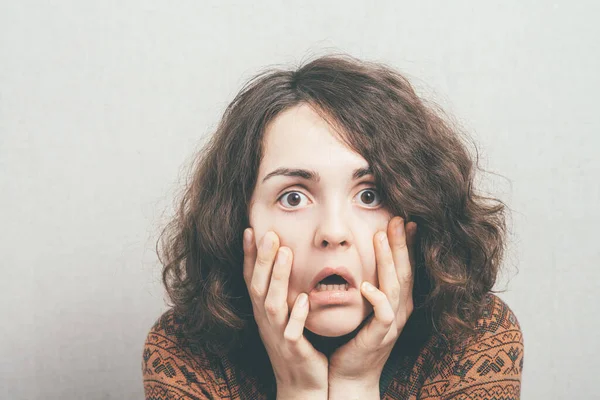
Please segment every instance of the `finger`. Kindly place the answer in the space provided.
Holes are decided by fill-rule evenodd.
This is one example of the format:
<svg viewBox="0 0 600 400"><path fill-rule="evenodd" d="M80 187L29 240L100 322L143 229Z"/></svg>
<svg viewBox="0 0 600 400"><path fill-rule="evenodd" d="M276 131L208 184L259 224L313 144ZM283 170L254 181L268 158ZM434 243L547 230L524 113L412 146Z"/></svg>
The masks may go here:
<svg viewBox="0 0 600 400"><path fill-rule="evenodd" d="M413 275L413 277L415 272L415 268L414 253L416 244L416 240L417 224L414 222L410 222L406 225L407 247L408 247L409 259Z"/></svg>
<svg viewBox="0 0 600 400"><path fill-rule="evenodd" d="M392 256L396 270L401 293L411 293L412 289L413 276L411 263L410 261L407 243L404 220L401 218L396 218L392 226L388 227L393 238L391 242Z"/></svg>
<svg viewBox="0 0 600 400"><path fill-rule="evenodd" d="M288 323L284 331L283 335L285 339L291 342L296 343L302 338L306 319L309 311L308 296L306 293L300 293L297 298L291 312Z"/></svg>
<svg viewBox="0 0 600 400"><path fill-rule="evenodd" d="M385 294L374 286L368 282L364 282L361 286L361 291L363 294L372 305L374 310L374 317L368 323L357 335L362 335L361 341L367 344L369 348L375 347L381 344L390 330L395 320L395 313Z"/></svg>
<svg viewBox="0 0 600 400"><path fill-rule="evenodd" d="M377 271L380 289L380 290L384 292L392 304L393 308L397 308L400 296L400 287L398 280L396 269L389 242L386 232L380 231L375 236L375 250L377 261Z"/></svg>
<svg viewBox="0 0 600 400"><path fill-rule="evenodd" d="M288 314L287 298L291 268L291 252L288 248L280 247L277 253L276 259L274 264L270 282L264 305L266 315L268 320L277 327L281 327L287 322Z"/></svg>
<svg viewBox="0 0 600 400"><path fill-rule="evenodd" d="M252 228L245 228L243 235L243 247L244 253L243 270L243 274L245 282L247 287L250 288L251 280L256 260L256 247L254 241L254 234Z"/></svg>
<svg viewBox="0 0 600 400"><path fill-rule="evenodd" d="M297 298L292 310L289 321L284 332L284 337L291 345L291 349L299 356L305 358L316 351L314 347L304 336L304 329L306 320L309 312L310 305L307 293L301 293Z"/></svg>
<svg viewBox="0 0 600 400"><path fill-rule="evenodd" d="M271 276L273 263L278 246L278 237L274 232L268 231L263 237L257 248L257 256L252 275L250 289L251 295L255 300L263 302L268 289Z"/></svg>

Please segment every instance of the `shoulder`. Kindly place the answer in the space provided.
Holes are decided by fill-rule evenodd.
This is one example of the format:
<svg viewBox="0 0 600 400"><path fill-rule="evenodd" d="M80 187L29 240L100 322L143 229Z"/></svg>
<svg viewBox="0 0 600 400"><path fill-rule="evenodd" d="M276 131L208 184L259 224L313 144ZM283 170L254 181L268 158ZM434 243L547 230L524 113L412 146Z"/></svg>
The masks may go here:
<svg viewBox="0 0 600 400"><path fill-rule="evenodd" d="M485 306L476 326L476 334L461 350L457 355L450 382L446 394L461 398L466 395L474 395L497 396L508 399L519 399L521 376L523 367L524 349L523 336L520 325L516 316L508 305L496 295L490 293L485 296Z"/></svg>
<svg viewBox="0 0 600 400"><path fill-rule="evenodd" d="M218 360L208 356L207 352L200 346L189 343L184 337L182 321L177 318L171 308L159 317L149 331L145 340L143 350L142 368L144 387L146 398L158 399L179 398L208 399L215 398L229 398L227 386L220 372Z"/></svg>
<svg viewBox="0 0 600 400"><path fill-rule="evenodd" d="M488 293L485 298L485 306L476 326L476 334L466 347L462 356L462 361L475 364L482 364L482 374L489 368L493 370L500 369L520 373L523 366L523 357L524 349L523 334L518 319L507 303L494 294Z"/></svg>
<svg viewBox="0 0 600 400"><path fill-rule="evenodd" d="M476 325L476 330L477 334L474 339L479 340L499 335L511 334L515 340L522 341L522 337L521 328L517 317L508 304L495 294L489 293L484 297L484 306L483 311Z"/></svg>

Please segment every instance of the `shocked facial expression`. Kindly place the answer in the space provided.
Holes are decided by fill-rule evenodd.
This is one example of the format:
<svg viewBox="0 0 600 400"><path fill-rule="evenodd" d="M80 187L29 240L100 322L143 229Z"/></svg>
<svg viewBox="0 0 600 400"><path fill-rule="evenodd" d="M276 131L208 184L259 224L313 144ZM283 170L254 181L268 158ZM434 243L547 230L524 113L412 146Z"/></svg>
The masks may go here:
<svg viewBox="0 0 600 400"><path fill-rule="evenodd" d="M290 313L298 295L303 292L309 294L309 313L305 325L310 331L323 336L341 336L353 331L372 312L372 306L361 294L359 287L364 280L378 285L373 237L377 231L384 230L392 216L384 207L380 192L366 160L344 144L325 120L308 105L302 103L279 114L266 128L264 136L264 153L249 208L249 219L257 245L267 231L274 231L279 237L280 245L291 249L293 257L287 300ZM344 281L332 276L316 287L320 278L332 273L343 276Z"/></svg>

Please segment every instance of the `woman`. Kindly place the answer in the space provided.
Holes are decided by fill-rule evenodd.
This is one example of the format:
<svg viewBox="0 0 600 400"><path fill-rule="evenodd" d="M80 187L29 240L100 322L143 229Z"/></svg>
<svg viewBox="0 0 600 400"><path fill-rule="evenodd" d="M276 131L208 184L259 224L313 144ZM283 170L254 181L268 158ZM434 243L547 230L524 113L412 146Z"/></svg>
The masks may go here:
<svg viewBox="0 0 600 400"><path fill-rule="evenodd" d="M161 235L163 280L173 307L160 317L147 336L142 363L146 399L298 399L519 398L524 345L518 321L507 305L491 292L503 255L505 235L504 204L478 195L473 190L474 164L457 131L417 96L405 78L387 66L332 54L309 62L295 70L272 70L257 75L240 92L226 110L217 131L200 154L176 216Z"/></svg>

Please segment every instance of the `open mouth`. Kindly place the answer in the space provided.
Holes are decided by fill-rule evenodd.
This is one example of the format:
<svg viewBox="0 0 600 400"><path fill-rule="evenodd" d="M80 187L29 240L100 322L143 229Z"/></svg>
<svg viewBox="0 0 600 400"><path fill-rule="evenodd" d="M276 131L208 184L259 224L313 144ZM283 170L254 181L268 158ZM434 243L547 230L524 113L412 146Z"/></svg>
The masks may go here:
<svg viewBox="0 0 600 400"><path fill-rule="evenodd" d="M327 277L322 280L315 286L314 290L319 292L324 291L347 291L349 288L349 283L342 277L338 275L334 274Z"/></svg>

